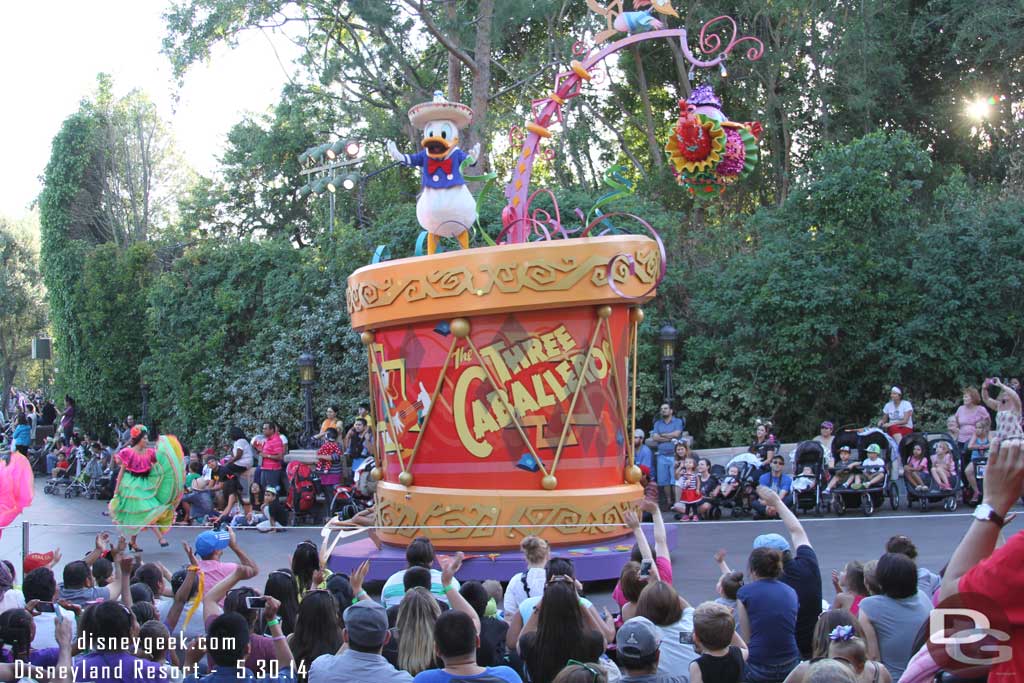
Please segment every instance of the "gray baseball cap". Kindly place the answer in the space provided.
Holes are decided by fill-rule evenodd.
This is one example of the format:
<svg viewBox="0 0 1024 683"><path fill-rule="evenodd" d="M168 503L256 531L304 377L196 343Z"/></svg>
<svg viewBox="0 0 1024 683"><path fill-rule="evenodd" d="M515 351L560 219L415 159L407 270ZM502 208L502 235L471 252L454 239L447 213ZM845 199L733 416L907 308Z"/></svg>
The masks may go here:
<svg viewBox="0 0 1024 683"><path fill-rule="evenodd" d="M656 625L645 617L634 617L625 622L619 630L616 636L617 651L629 657L636 658L647 657L659 650L661 639L660 631Z"/></svg>
<svg viewBox="0 0 1024 683"><path fill-rule="evenodd" d="M344 612L344 623L350 641L361 647L378 647L383 645L388 629L388 620L385 608L374 600L362 600L347 608Z"/></svg>

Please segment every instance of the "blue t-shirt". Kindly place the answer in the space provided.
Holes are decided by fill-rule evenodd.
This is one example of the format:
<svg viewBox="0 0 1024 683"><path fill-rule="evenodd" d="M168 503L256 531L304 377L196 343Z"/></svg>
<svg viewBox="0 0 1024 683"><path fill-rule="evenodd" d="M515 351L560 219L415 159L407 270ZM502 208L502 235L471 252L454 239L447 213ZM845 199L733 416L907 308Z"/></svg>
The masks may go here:
<svg viewBox="0 0 1024 683"><path fill-rule="evenodd" d="M19 425L14 429L12 437L15 446L29 446L31 443L31 427L28 425Z"/></svg>
<svg viewBox="0 0 1024 683"><path fill-rule="evenodd" d="M736 598L743 604L748 616L751 634L748 661L760 665L782 665L800 658L795 635L798 610L797 593L789 586L776 579L762 579L741 586Z"/></svg>
<svg viewBox="0 0 1024 683"><path fill-rule="evenodd" d="M646 444L642 444L639 448L636 449L634 455L635 465L639 467L643 465L653 469L653 455L651 449Z"/></svg>
<svg viewBox="0 0 1024 683"><path fill-rule="evenodd" d="M777 493L781 491L792 492L793 481L791 476L784 474L777 478L773 477L770 471L762 475L759 479L759 484L768 487Z"/></svg>
<svg viewBox="0 0 1024 683"><path fill-rule="evenodd" d="M414 683L449 683L455 681L472 681L476 683L522 683L522 679L512 668L505 666L497 666L495 667L486 667L485 671L475 675L460 676L451 674L441 669L429 669L418 674L413 678Z"/></svg>
<svg viewBox="0 0 1024 683"><path fill-rule="evenodd" d="M652 434L666 434L675 432L679 432L680 436L686 424L683 419L678 417L673 417L667 423L662 419L655 420L652 430ZM675 446L670 440L666 442L662 442L657 445L657 454L660 456L674 456Z"/></svg>

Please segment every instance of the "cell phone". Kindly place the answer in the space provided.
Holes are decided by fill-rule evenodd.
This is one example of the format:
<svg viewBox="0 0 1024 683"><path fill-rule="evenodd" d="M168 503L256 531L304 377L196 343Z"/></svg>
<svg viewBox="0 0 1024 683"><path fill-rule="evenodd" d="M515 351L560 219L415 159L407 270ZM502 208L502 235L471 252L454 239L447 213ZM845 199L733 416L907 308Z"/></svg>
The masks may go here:
<svg viewBox="0 0 1024 683"><path fill-rule="evenodd" d="M651 573L652 562L649 560L643 560L640 567L639 576L642 578L648 578Z"/></svg>
<svg viewBox="0 0 1024 683"><path fill-rule="evenodd" d="M41 613L55 613L55 608L54 603L50 602L41 602L37 604L36 609Z"/></svg>
<svg viewBox="0 0 1024 683"><path fill-rule="evenodd" d="M249 609L266 609L266 597L258 597L250 596L246 598L246 607Z"/></svg>

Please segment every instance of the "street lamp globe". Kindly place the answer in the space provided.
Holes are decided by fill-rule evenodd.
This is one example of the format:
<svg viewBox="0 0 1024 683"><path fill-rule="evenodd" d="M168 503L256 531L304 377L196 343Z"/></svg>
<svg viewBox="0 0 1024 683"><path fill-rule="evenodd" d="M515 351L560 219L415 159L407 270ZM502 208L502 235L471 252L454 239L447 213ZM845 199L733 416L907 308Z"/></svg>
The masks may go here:
<svg viewBox="0 0 1024 683"><path fill-rule="evenodd" d="M352 175L347 175L342 182L342 186L345 190L349 191L353 190L356 186L357 182L356 177Z"/></svg>
<svg viewBox="0 0 1024 683"><path fill-rule="evenodd" d="M659 339L662 349L662 360L670 360L674 358L674 353L675 345L678 339L678 331L670 324L666 324L661 329L659 335Z"/></svg>
<svg viewBox="0 0 1024 683"><path fill-rule="evenodd" d="M306 351L299 356L298 362L300 383L313 383L316 379L316 367L315 358Z"/></svg>
<svg viewBox="0 0 1024 683"><path fill-rule="evenodd" d="M344 151L346 155L350 158L355 158L359 156L361 152L361 145L358 141L354 140L349 140L345 145Z"/></svg>

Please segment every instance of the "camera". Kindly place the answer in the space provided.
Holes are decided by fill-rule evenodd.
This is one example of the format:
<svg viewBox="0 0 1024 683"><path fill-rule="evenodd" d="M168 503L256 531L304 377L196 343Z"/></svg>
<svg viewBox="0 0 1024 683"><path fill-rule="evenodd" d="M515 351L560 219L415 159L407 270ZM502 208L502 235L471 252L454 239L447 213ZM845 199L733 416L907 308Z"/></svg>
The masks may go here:
<svg viewBox="0 0 1024 683"><path fill-rule="evenodd" d="M250 596L245 598L246 609L256 609L260 610L265 609L266 605L266 599L267 598L263 597Z"/></svg>

